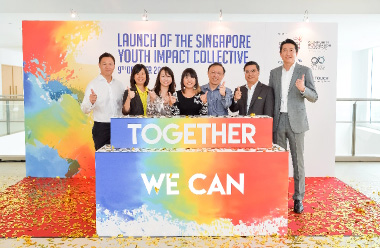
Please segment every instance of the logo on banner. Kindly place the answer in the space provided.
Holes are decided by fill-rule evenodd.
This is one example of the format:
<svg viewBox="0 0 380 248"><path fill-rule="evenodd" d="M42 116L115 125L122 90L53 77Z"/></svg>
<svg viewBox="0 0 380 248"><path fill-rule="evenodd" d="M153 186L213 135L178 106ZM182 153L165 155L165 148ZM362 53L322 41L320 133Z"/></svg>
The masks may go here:
<svg viewBox="0 0 380 248"><path fill-rule="evenodd" d="M324 56L319 56L321 57L312 57L311 61L313 65L322 64L324 64L325 60Z"/></svg>
<svg viewBox="0 0 380 248"><path fill-rule="evenodd" d="M302 37L303 36L298 36L300 37L294 37L293 40L297 45L299 50L301 49ZM284 41L282 40L280 41L279 42L279 47L281 47L281 43ZM282 35L280 34L284 35L284 33L277 33L280 35Z"/></svg>
<svg viewBox="0 0 380 248"><path fill-rule="evenodd" d="M300 37L294 37L293 39L298 46L299 52L301 48L302 38L303 40L302 36L298 36Z"/></svg>
<svg viewBox="0 0 380 248"><path fill-rule="evenodd" d="M329 77L323 76L315 76L314 79L315 82L318 83L330 83L330 81Z"/></svg>
<svg viewBox="0 0 380 248"><path fill-rule="evenodd" d="M323 50L327 50L328 48L332 46L330 42L328 41L308 41L308 47L309 51Z"/></svg>
<svg viewBox="0 0 380 248"><path fill-rule="evenodd" d="M325 57L323 56L316 56L311 58L311 69L314 70L324 70L325 68L324 64L325 62Z"/></svg>

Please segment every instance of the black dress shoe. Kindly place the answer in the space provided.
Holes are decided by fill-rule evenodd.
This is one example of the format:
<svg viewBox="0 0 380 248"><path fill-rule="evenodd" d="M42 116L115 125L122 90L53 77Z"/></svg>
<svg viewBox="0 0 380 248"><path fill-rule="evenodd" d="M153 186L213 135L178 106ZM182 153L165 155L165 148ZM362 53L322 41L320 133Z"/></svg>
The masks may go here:
<svg viewBox="0 0 380 248"><path fill-rule="evenodd" d="M295 200L294 203L294 212L298 214L302 213L304 209L303 205L301 200Z"/></svg>

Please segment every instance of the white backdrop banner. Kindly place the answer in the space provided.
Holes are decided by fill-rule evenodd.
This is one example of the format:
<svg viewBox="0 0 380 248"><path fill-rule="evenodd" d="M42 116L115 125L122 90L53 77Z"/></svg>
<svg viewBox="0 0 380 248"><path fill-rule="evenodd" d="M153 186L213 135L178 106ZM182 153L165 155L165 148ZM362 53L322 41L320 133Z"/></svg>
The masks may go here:
<svg viewBox="0 0 380 248"><path fill-rule="evenodd" d="M134 64L139 63L146 65L150 73L150 78L149 88L153 88L158 71L163 66L169 66L174 72L177 86L179 90L181 74L184 69L190 67L196 70L201 85L208 83L207 68L212 62L219 62L223 64L226 70L225 78L226 86L233 89L246 83L243 68L245 63L249 61L256 61L260 66L260 82L268 84L270 70L283 64L279 52L280 43L287 38L294 39L299 46L297 62L312 69L316 87L319 97L316 103L307 103L307 107L310 129L305 136L305 156L306 176L334 176L335 152L335 114L337 55L337 25L326 23L267 23L193 22L155 22L109 23L101 23L103 33L99 41L94 40L94 44L88 47L89 51L84 53L83 60L87 63L94 63L98 54L93 52L93 46L98 46L99 53L104 50L110 51L116 58L115 76L129 85L130 72ZM288 171L292 176L292 165ZM86 55L95 54L92 58Z"/></svg>
<svg viewBox="0 0 380 248"><path fill-rule="evenodd" d="M24 46L24 62L27 67L25 77L26 93L41 94L29 99L43 99L36 105L26 106L26 131L34 135L32 140L27 140L26 152L27 158L34 157L27 164L28 176L62 176L64 163L69 171L70 161L77 160L80 168L93 159L87 155L81 158L83 152L66 152L72 145L69 135L74 133L61 130L48 130L50 137L32 129L42 129L37 125L32 125L37 119L35 114L52 106L51 101L61 104L62 109L68 108L59 101L62 92L81 103L86 85L99 73L97 66L99 55L106 51L114 55L117 63L113 76L129 86L130 74L135 63L141 63L148 67L150 75L149 89L153 88L159 69L164 66L170 67L174 72L177 90L180 86L180 78L183 70L190 67L197 72L200 85L208 84L207 69L212 62L221 62L226 70L224 81L226 86L232 89L245 84L243 65L249 61L256 61L260 66L260 82L268 84L270 70L283 64L278 52L280 43L288 37L299 43L298 63L312 68L316 87L319 97L318 101L307 105L310 128L305 137L305 156L306 176L333 176L335 159L335 110L337 55L337 24L325 23L267 23L229 22L162 22L140 21L138 22L23 22ZM41 170L42 153L41 149L55 150L46 161L50 174L44 174L47 170ZM41 82L56 79L65 88L58 94L54 91L58 87L41 86ZM75 135L83 137L80 148L92 146L90 135L86 130ZM32 39L36 39L41 36L51 37L54 42L46 43L41 39L30 45ZM59 169L54 169L50 161L58 158L61 162ZM69 121L63 128L75 129L78 124ZM70 107L70 111L79 111L69 116L83 116L79 109ZM58 56L62 60L53 65L50 60L56 60ZM57 135L57 139L50 138L52 132ZM27 99L25 104L37 104ZM49 95L50 99L45 99L45 95ZM291 165L289 171L291 176L292 172ZM90 120L87 128L91 128ZM51 51L58 52L56 56Z"/></svg>

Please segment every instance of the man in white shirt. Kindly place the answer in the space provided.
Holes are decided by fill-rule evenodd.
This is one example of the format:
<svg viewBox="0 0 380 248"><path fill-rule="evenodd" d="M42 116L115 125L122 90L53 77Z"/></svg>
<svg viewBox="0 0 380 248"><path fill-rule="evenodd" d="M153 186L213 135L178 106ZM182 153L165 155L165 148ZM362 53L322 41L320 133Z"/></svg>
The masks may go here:
<svg viewBox="0 0 380 248"><path fill-rule="evenodd" d="M274 97L272 88L264 84L259 81L260 67L255 61L250 61L245 64L244 69L245 78L247 82L247 84L239 87L235 90L233 100L230 109L233 112L239 111L239 115L248 115L252 114L259 115L265 115L273 117Z"/></svg>
<svg viewBox="0 0 380 248"><path fill-rule="evenodd" d="M304 160L303 156L304 150L304 138L305 132L309 129L304 99L314 103L318 98L314 83L311 69L305 66L300 65L295 61L298 54L298 46L292 39L287 39L281 43L280 50L280 55L283 61L283 65L274 69L270 72L269 86L273 87L275 100L273 127L273 139L275 143L287 150L287 141L289 141L290 150L293 164L294 184L295 191L293 196L295 213L302 213L304 209L302 202L305 192L305 179Z"/></svg>
<svg viewBox="0 0 380 248"><path fill-rule="evenodd" d="M120 116L122 115L122 99L125 88L121 82L113 78L112 74L115 68L115 58L109 53L103 53L99 58L100 75L90 82L87 86L81 106L82 111L87 114L93 111L94 125L92 131L93 141L94 139L95 150L97 150L106 144L110 144L110 118Z"/></svg>

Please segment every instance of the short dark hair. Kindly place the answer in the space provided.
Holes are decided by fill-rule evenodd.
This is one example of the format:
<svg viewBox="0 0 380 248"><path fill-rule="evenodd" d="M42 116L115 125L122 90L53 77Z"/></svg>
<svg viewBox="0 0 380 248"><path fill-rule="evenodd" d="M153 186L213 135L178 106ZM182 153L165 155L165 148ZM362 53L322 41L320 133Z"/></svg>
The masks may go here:
<svg viewBox="0 0 380 248"><path fill-rule="evenodd" d="M149 82L149 74L147 68L142 64L136 64L133 68L131 74L130 80L130 84L131 88L135 86L136 84L134 77L137 74L143 69L145 71L146 75L146 80L144 84L144 86L147 86Z"/></svg>
<svg viewBox="0 0 380 248"><path fill-rule="evenodd" d="M288 44L293 44L295 46L296 52L297 54L298 52L298 48L299 50L297 43L293 40L288 38L288 39L285 40L281 43L280 48L280 53L281 53L283 45Z"/></svg>
<svg viewBox="0 0 380 248"><path fill-rule="evenodd" d="M184 83L184 79L186 76L190 76L191 78L195 78L195 86L197 94L201 91L198 81L198 79L196 71L192 68L188 68L184 70L181 77L181 91L184 92L184 87L185 89Z"/></svg>
<svg viewBox="0 0 380 248"><path fill-rule="evenodd" d="M251 61L247 62L244 66L243 71L245 71L245 68L250 65L255 65L258 71L260 71L260 67L257 62L253 61Z"/></svg>
<svg viewBox="0 0 380 248"><path fill-rule="evenodd" d="M221 63L217 62L215 62L211 64L208 68L208 73L210 69L212 66L221 66L223 69L223 73L225 73L226 72L224 67Z"/></svg>
<svg viewBox="0 0 380 248"><path fill-rule="evenodd" d="M100 63L102 59L102 58L107 57L113 58L112 59L115 65L115 59L113 55L109 53L106 52L104 53L101 55L100 54L99 61L99 65Z"/></svg>
<svg viewBox="0 0 380 248"><path fill-rule="evenodd" d="M161 68L158 73L157 76L154 88L154 92L159 96L161 89L160 75L162 71L163 71L171 76L172 80L172 82L169 86L168 93L169 91L172 95L175 91L176 87L175 79L174 78L174 74L172 70L169 67L165 66Z"/></svg>

